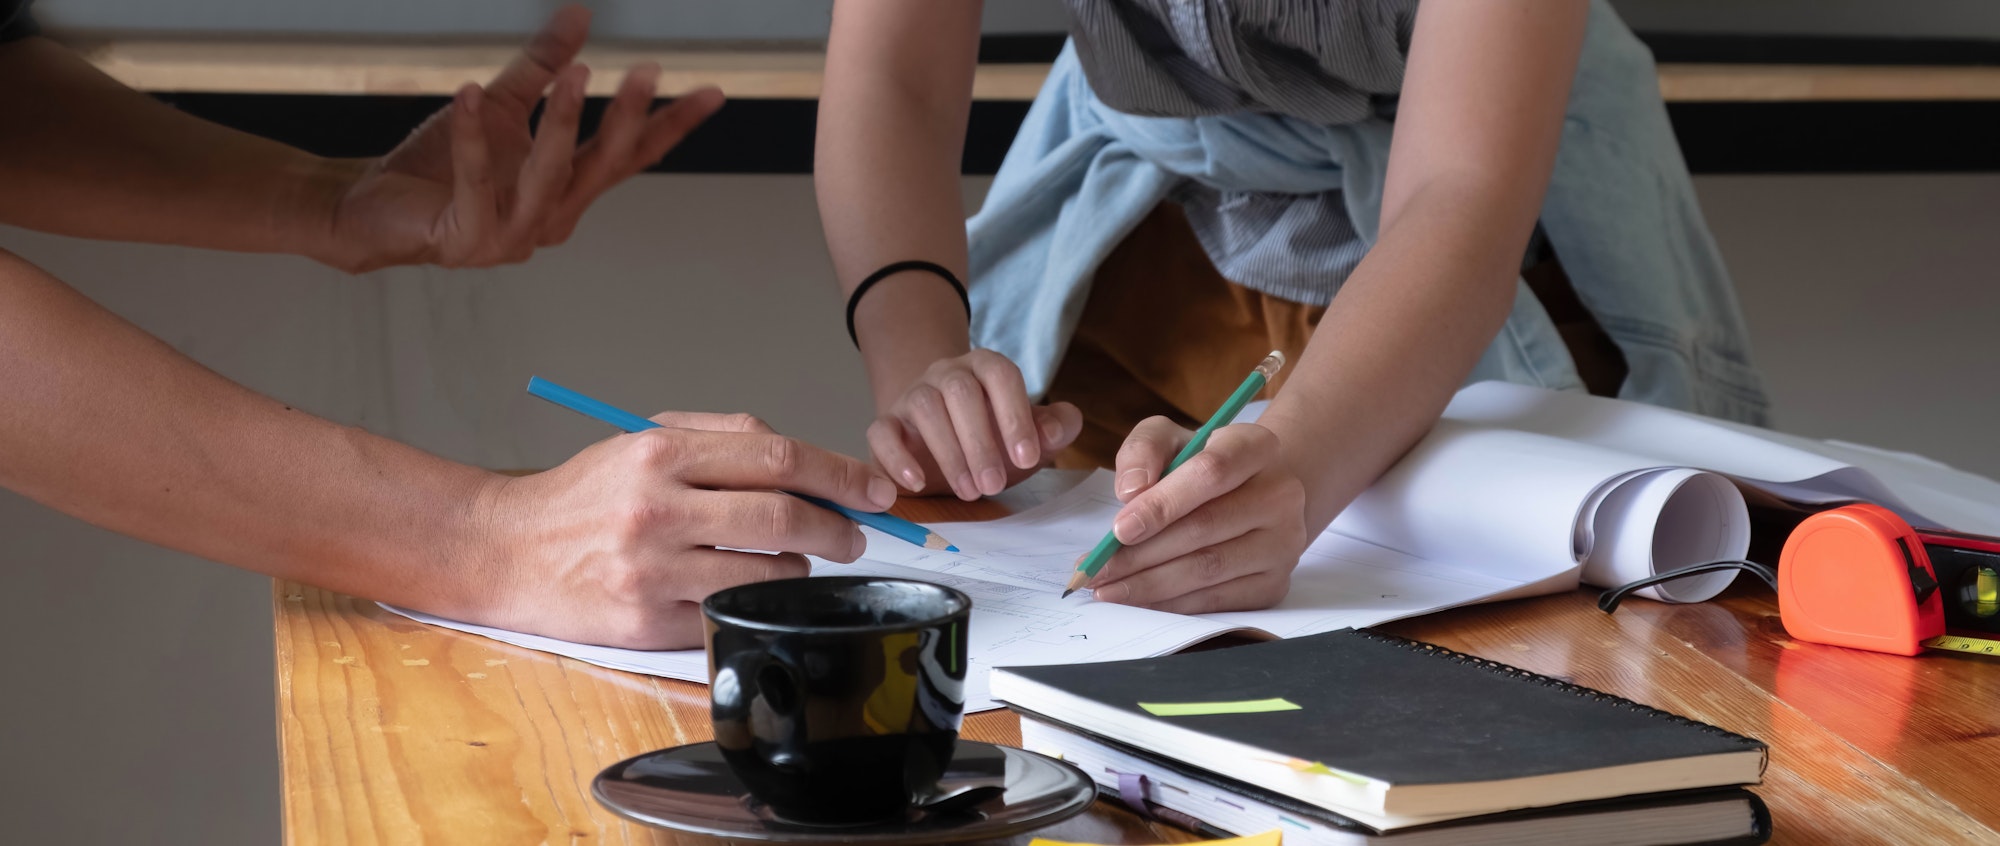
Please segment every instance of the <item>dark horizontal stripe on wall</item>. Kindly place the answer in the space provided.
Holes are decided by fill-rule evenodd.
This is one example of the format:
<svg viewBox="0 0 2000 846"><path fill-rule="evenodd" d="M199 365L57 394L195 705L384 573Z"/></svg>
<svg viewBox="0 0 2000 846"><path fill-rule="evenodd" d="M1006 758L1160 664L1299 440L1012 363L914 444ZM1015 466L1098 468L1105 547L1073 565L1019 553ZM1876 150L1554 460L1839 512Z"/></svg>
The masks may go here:
<svg viewBox="0 0 2000 846"><path fill-rule="evenodd" d="M1940 65L1963 66L2000 65L2000 41L1979 39L1746 35L1642 32L1637 35L1651 48L1657 62L1751 64L1878 65Z"/></svg>
<svg viewBox="0 0 2000 846"><path fill-rule="evenodd" d="M1668 107L1690 169L1697 173L1856 173L2000 171L2000 101L1892 102L1674 103ZM373 156L388 151L419 123L449 101L441 97L299 95L179 94L161 98L192 114L328 156ZM657 172L800 174L811 172L816 102L808 100L747 100L732 101L653 169ZM1028 108L1024 101L980 101L973 105L963 166L967 174L991 174L996 170ZM585 128L594 126L605 102L594 99L585 111Z"/></svg>
<svg viewBox="0 0 2000 846"><path fill-rule="evenodd" d="M329 157L367 157L385 154L426 118L448 104L450 98L427 96L270 95L252 94L182 93L155 96L187 113ZM811 173L817 101L746 99L731 101L651 169L655 172L764 174ZM1024 101L978 102L972 110L963 165L966 174L990 174L996 170L1030 105ZM593 132L608 101L595 97L586 104L581 127L586 134Z"/></svg>
<svg viewBox="0 0 2000 846"><path fill-rule="evenodd" d="M978 52L978 61L983 64L1025 64L1048 63L1054 61L1067 39L1066 33L984 35L980 40Z"/></svg>
<svg viewBox="0 0 2000 846"><path fill-rule="evenodd" d="M1901 65L2000 65L2000 41L1986 39L1908 38L1869 36L1828 36L1639 32L1638 37L1648 45L1658 62L1761 64ZM988 35L980 39L979 58L982 63L1048 63L1057 56L1067 36L1060 33Z"/></svg>
<svg viewBox="0 0 2000 846"><path fill-rule="evenodd" d="M1859 173L2000 171L2000 101L1873 101L1869 102L1782 102L1774 103L1706 102L1669 104L1669 115L1692 173Z"/></svg>

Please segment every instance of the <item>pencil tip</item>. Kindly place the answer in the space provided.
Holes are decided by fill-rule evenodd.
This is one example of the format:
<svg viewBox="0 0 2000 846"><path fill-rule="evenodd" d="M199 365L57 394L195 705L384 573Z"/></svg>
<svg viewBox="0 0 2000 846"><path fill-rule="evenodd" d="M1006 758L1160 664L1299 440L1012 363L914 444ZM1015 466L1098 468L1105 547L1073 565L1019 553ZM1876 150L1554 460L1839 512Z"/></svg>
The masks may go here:
<svg viewBox="0 0 2000 846"><path fill-rule="evenodd" d="M1066 597L1082 587L1090 580L1091 574L1081 570L1073 574L1066 586L1063 596Z"/></svg>
<svg viewBox="0 0 2000 846"><path fill-rule="evenodd" d="M1074 589L1067 589L1062 592L1060 598L1066 598L1074 593Z"/></svg>
<svg viewBox="0 0 2000 846"><path fill-rule="evenodd" d="M959 548L954 545L947 545L945 551L951 552L955 553L960 551Z"/></svg>
<svg viewBox="0 0 2000 846"><path fill-rule="evenodd" d="M940 535L934 532L928 532L923 546L928 549L952 552L959 552L958 548L950 543Z"/></svg>

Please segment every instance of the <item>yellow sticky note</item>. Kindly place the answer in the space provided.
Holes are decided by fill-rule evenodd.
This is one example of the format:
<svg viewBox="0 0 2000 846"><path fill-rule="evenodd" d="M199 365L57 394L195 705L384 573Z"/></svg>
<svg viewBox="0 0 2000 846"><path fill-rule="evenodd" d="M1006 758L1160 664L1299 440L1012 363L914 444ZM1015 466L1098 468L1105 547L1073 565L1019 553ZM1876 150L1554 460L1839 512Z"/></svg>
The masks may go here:
<svg viewBox="0 0 2000 846"><path fill-rule="evenodd" d="M1201 841L1212 846L1281 846L1282 831L1276 829L1261 834L1215 841ZM1030 846L1096 846L1096 844L1068 843L1037 838L1031 842Z"/></svg>
<svg viewBox="0 0 2000 846"><path fill-rule="evenodd" d="M1301 706L1282 698L1272 699L1214 702L1152 703L1138 703L1139 707L1154 716L1170 717L1227 714L1241 714L1301 710Z"/></svg>
<svg viewBox="0 0 2000 846"><path fill-rule="evenodd" d="M1323 763L1293 758L1281 761L1271 761L1288 767L1300 773L1329 776L1358 784L1367 784L1367 779L1333 769Z"/></svg>

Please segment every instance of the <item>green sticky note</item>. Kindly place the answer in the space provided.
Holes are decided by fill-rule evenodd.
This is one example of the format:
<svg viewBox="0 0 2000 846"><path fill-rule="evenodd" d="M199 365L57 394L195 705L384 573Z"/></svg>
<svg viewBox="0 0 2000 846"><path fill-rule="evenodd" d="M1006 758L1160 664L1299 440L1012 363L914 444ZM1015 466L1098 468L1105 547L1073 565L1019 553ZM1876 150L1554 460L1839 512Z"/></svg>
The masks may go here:
<svg viewBox="0 0 2000 846"><path fill-rule="evenodd" d="M1232 714L1262 713L1282 711L1301 710L1301 706L1282 698L1219 702L1167 703L1138 703L1139 707L1150 714L1163 717Z"/></svg>

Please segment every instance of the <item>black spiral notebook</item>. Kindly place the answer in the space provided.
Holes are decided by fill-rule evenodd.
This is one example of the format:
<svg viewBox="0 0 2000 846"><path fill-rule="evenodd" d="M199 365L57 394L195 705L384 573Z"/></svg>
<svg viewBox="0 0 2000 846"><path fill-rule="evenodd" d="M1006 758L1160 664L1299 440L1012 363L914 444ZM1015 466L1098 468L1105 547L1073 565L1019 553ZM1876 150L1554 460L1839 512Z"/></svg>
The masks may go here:
<svg viewBox="0 0 2000 846"><path fill-rule="evenodd" d="M1001 668L992 675L995 698L1087 733L1272 791L1386 830L1481 814L1670 791L1751 784L1760 780L1768 755L1763 742L1573 684L1435 646L1374 632L1350 629L1287 640L1149 659L1094 664Z"/></svg>

